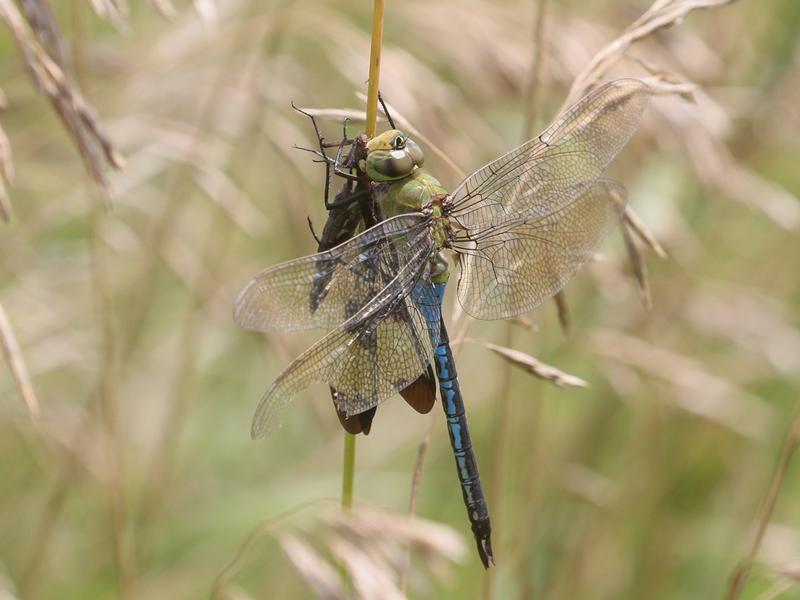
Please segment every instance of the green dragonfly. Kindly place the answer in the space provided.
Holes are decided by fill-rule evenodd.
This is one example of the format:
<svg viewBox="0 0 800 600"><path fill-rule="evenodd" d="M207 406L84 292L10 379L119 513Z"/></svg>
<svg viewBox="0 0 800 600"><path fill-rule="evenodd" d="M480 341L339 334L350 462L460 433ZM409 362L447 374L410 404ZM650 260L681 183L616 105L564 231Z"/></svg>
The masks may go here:
<svg viewBox="0 0 800 600"><path fill-rule="evenodd" d="M493 562L489 513L469 435L463 402L441 310L443 294L450 274L444 250L461 255L457 297L465 312L477 319L504 319L527 313L558 292L590 257L618 222L627 197L621 184L600 176L638 127L651 93L647 85L637 79L622 79L605 84L578 101L542 134L473 172L449 194L436 179L421 169L424 160L421 148L399 130L386 131L369 141L362 170L371 178L384 220L332 249L277 265L258 273L238 295L233 316L241 326L263 332L328 329L324 337L294 360L267 390L257 408L252 425L252 437L262 437L277 427L279 411L299 392L315 382L335 388L337 408L349 415L361 414L416 382L433 359L465 504L481 560L486 568Z"/></svg>

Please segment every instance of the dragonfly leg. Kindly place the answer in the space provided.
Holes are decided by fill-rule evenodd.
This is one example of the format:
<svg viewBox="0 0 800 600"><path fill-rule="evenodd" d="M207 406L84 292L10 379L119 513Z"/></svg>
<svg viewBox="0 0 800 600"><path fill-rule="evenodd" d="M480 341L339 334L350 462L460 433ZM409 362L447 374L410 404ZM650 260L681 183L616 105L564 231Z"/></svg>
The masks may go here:
<svg viewBox="0 0 800 600"><path fill-rule="evenodd" d="M307 216L307 222L311 233L318 245L322 243L319 237L315 231L314 226L312 220L310 216Z"/></svg>
<svg viewBox="0 0 800 600"><path fill-rule="evenodd" d="M322 134L315 117L311 114L303 110L292 103L292 108L310 119L317 137L319 150L315 150L294 146L299 149L310 152L319 156L326 165L324 200L326 207L329 205L329 201L331 174L331 167L333 167L333 173L350 181L357 181L358 177L341 168L341 155L344 147L353 145L356 140L348 138L346 132L347 119L345 119L343 130L343 136L340 142L336 143L326 142ZM337 152L335 161L325 153L325 148L337 148Z"/></svg>
<svg viewBox="0 0 800 600"><path fill-rule="evenodd" d="M330 211L339 208L345 207L361 200L370 194L370 190L359 190L345 195L337 194L336 198L333 202L329 202L325 198L325 208Z"/></svg>

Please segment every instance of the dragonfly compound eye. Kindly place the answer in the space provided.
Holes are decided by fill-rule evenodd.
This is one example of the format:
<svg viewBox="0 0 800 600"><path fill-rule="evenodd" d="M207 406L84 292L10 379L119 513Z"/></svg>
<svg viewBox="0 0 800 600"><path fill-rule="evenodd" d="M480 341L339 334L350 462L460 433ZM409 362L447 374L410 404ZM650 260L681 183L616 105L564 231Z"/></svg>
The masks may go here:
<svg viewBox="0 0 800 600"><path fill-rule="evenodd" d="M374 181L390 181L403 178L411 174L420 165L421 151L414 143L406 139L406 146L400 149L382 150L374 150L369 152L366 161L366 174Z"/></svg>
<svg viewBox="0 0 800 600"><path fill-rule="evenodd" d="M424 164L424 154L421 148L417 143L410 139L406 139L405 148L408 153L414 162L415 166L420 167Z"/></svg>

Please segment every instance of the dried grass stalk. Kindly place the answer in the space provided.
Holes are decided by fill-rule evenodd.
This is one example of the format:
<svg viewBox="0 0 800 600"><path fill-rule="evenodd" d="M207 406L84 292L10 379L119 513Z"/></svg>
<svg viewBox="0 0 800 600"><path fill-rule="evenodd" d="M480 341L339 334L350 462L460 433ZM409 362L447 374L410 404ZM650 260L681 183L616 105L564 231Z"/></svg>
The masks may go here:
<svg viewBox="0 0 800 600"><path fill-rule="evenodd" d="M701 9L717 7L732 3L736 0L656 0L644 14L635 21L618 37L598 52L584 69L575 78L564 104L564 109L583 96L603 79L608 72L625 54L632 44L662 29L670 27L681 22L690 12Z"/></svg>
<svg viewBox="0 0 800 600"><path fill-rule="evenodd" d="M539 378L550 382L560 387L588 387L588 383L576 376L563 372L556 368L542 362L530 355L521 351L487 342L479 342L481 345L497 354L507 361L526 370L533 375Z"/></svg>
<svg viewBox="0 0 800 600"><path fill-rule="evenodd" d="M216 24L219 18L217 5L214 0L193 0L193 5L197 13L204 22L212 24Z"/></svg>
<svg viewBox="0 0 800 600"><path fill-rule="evenodd" d="M61 33L47 1L43 0L19 0L18 3L34 35L57 64L64 70L66 63L66 54Z"/></svg>
<svg viewBox="0 0 800 600"><path fill-rule="evenodd" d="M172 19L176 17L178 13L174 6L170 0L149 0L149 2L154 9L162 16L167 19Z"/></svg>
<svg viewBox="0 0 800 600"><path fill-rule="evenodd" d="M571 329L571 322L570 309L566 294L564 290L561 290L555 294L554 299L556 305L558 321L564 334L568 336Z"/></svg>
<svg viewBox="0 0 800 600"><path fill-rule="evenodd" d="M127 28L128 7L125 0L90 0L92 8L97 15L110 21L116 29L124 32Z"/></svg>
<svg viewBox="0 0 800 600"><path fill-rule="evenodd" d="M608 330L596 330L592 337L592 346L598 354L626 365L636 367L665 382L673 387L672 401L680 408L718 423L744 436L759 439L767 430L771 414L770 408L758 397L748 393L731 381L707 372L700 363L685 356L650 344L644 340Z"/></svg>
<svg viewBox="0 0 800 600"><path fill-rule="evenodd" d="M77 148L89 177L98 187L105 201L110 202L111 190L104 172L105 164L118 168L124 167L124 160L101 127L92 108L86 103L76 85L70 81L62 67L42 47L59 45L49 37L58 34L53 25L44 25L46 11L37 12L36 26L32 30L27 26L15 4L10 0L0 0L0 15L10 31L26 69L35 86L48 100ZM49 39L46 43L34 36L37 32Z"/></svg>
<svg viewBox="0 0 800 600"><path fill-rule="evenodd" d="M627 253L631 264L632 271L639 287L640 297L645 309L649 311L652 309L652 301L646 265L629 229L627 224L624 220L620 226Z"/></svg>
<svg viewBox="0 0 800 600"><path fill-rule="evenodd" d="M737 566L732 575L726 595L726 600L736 600L740 597L752 567L763 541L766 530L771 518L792 459L800 443L800 410L795 415L791 423L779 457L777 465L765 497L753 522L751 540L745 556L741 563Z"/></svg>
<svg viewBox="0 0 800 600"><path fill-rule="evenodd" d="M0 128L0 219L7 222L11 219L12 213L12 209L7 191L7 186L10 186L13 182L15 175L12 158L12 149L8 138L1 125ZM0 109L5 106L4 98L0 90Z"/></svg>
<svg viewBox="0 0 800 600"><path fill-rule="evenodd" d="M634 233L638 236L640 240L653 250L660 258L665 259L668 257L666 252L649 229L640 218L630 207L627 207L623 216L625 223L630 229Z"/></svg>
<svg viewBox="0 0 800 600"><path fill-rule="evenodd" d="M342 587L340 578L335 569L327 562L308 544L293 534L288 533L280 536L280 545L303 578L315 592L317 597L329 600L334 600L346 598Z"/></svg>
<svg viewBox="0 0 800 600"><path fill-rule="evenodd" d="M34 392L27 367L23 358L9 319L1 303L0 306L0 344L19 393L26 406L32 421L37 422L41 414L39 402Z"/></svg>

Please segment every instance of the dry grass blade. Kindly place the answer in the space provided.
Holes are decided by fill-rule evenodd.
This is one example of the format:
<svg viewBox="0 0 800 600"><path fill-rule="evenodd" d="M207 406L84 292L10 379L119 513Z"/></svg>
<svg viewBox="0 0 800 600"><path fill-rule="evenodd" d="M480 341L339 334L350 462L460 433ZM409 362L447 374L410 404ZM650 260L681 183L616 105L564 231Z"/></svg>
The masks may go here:
<svg viewBox="0 0 800 600"><path fill-rule="evenodd" d="M456 561L462 558L466 550L463 539L449 527L432 521L360 506L358 512L348 513L338 511L328 514L327 521L338 535L367 548L369 553L377 553L397 560L403 555L395 550L411 545L429 560L440 558Z"/></svg>
<svg viewBox="0 0 800 600"><path fill-rule="evenodd" d="M800 563L794 562L783 567L777 570L776 573L779 576L785 578L789 580L795 584L800 584Z"/></svg>
<svg viewBox="0 0 800 600"><path fill-rule="evenodd" d="M460 560L467 550L461 537L448 527L432 522L362 506L357 512L327 511L317 516L310 526L304 518L303 539L297 534L298 522L295 526L292 517L317 503L315 500L261 525L248 537L236 556L217 577L212 594L213 598L228 598L232 587L232 579L241 568L247 554L259 540L266 536L276 537L289 558L305 581L321 598L336 599L345 597L335 565L345 565L355 598L406 598L398 583L402 571L409 568L408 557L409 547L422 556L422 565L435 577L443 577L448 562ZM324 555L314 549L321 539L331 552ZM419 582L426 572L415 572L412 581Z"/></svg>
<svg viewBox="0 0 800 600"><path fill-rule="evenodd" d="M0 127L0 219L7 222L11 219L12 210L9 198L7 192L7 186L11 185L15 176L12 158L12 149L8 138L1 125ZM0 108L4 108L6 102L0 101ZM0 90L0 98L4 99Z"/></svg>
<svg viewBox="0 0 800 600"><path fill-rule="evenodd" d="M57 23L46 0L20 0L18 3L36 38L60 67L65 70L66 62L66 55L62 36Z"/></svg>
<svg viewBox="0 0 800 600"><path fill-rule="evenodd" d="M92 181L98 185L106 202L111 198L111 191L104 172L104 162L116 168L123 168L124 160L100 126L92 108L86 103L74 84L70 83L64 71L47 53L42 47L41 42L33 37L17 8L11 0L0 0L0 15L9 29L26 68L37 89L48 99L78 150L85 167Z"/></svg>
<svg viewBox="0 0 800 600"><path fill-rule="evenodd" d="M588 387L588 383L576 376L563 372L556 368L542 362L530 355L521 351L487 342L478 341L481 345L497 354L511 363L524 369L533 375L539 378L550 382L560 387ZM470 340L474 342L477 340Z"/></svg>
<svg viewBox="0 0 800 600"><path fill-rule="evenodd" d="M193 0L193 5L195 10L202 20L207 23L213 24L217 23L219 18L218 9L214 0Z"/></svg>
<svg viewBox="0 0 800 600"><path fill-rule="evenodd" d="M666 252L649 229L635 212L628 206L627 206L623 217L626 225L649 247L656 253L656 255L663 259L667 258Z"/></svg>
<svg viewBox="0 0 800 600"><path fill-rule="evenodd" d="M771 414L769 407L759 398L744 391L731 381L713 375L705 371L702 365L691 359L665 349L654 346L643 340L612 331L597 329L592 337L592 344L596 352L608 358L643 370L673 386L675 392L672 399L677 406L692 413L705 417L745 436L758 439L765 433Z"/></svg>
<svg viewBox="0 0 800 600"><path fill-rule="evenodd" d="M520 327L526 330L531 331L537 331L538 327L527 316L521 315L509 319L509 323Z"/></svg>
<svg viewBox="0 0 800 600"><path fill-rule="evenodd" d="M733 198L766 214L774 223L788 230L794 230L800 227L800 203L797 197L779 186L765 180L753 172L737 164L729 149L719 141L702 133L698 127L688 130L687 146L693 160L698 177Z"/></svg>
<svg viewBox="0 0 800 600"><path fill-rule="evenodd" d="M39 402L34 392L28 371L10 322L3 306L0 303L0 344L20 395L27 408L32 421L37 422L41 414Z"/></svg>
<svg viewBox="0 0 800 600"><path fill-rule="evenodd" d="M752 566L763 540L789 466L800 442L800 410L798 410L790 425L774 474L763 502L754 520L752 531L752 538L745 557L741 563L735 570L731 578L729 587L726 596L726 600L735 600L740 597Z"/></svg>
<svg viewBox="0 0 800 600"><path fill-rule="evenodd" d="M157 12L162 16L167 19L172 19L176 17L178 13L174 6L170 0L149 0L150 3Z"/></svg>
<svg viewBox="0 0 800 600"><path fill-rule="evenodd" d="M246 192L222 170L213 166L199 167L193 177L200 189L227 214L231 221L237 225L241 230L252 236L263 235L269 226L267 219L263 213L258 210Z"/></svg>
<svg viewBox="0 0 800 600"><path fill-rule="evenodd" d="M709 282L696 292L686 305L687 319L697 331L724 339L726 344L731 342L745 352L761 354L774 369L788 377L795 378L800 374L800 328L794 327L791 310L782 302L776 298L747 287L724 285L717 282Z"/></svg>
<svg viewBox="0 0 800 600"><path fill-rule="evenodd" d="M330 542L330 549L345 566L356 598L366 600L373 598L379 598L389 600L403 600L405 596L393 580L391 571L385 561L376 561L358 546L345 539L337 538Z"/></svg>
<svg viewBox="0 0 800 600"><path fill-rule="evenodd" d="M222 569L217 575L212 586L211 597L216 600L229 597L228 592L232 580L240 570L249 553L259 541L266 537L276 537L279 533L279 528L287 526L287 522L293 517L308 510L320 504L335 501L327 498L321 498L302 503L283 513L265 521L255 527L239 547L236 554Z"/></svg>
<svg viewBox="0 0 800 600"><path fill-rule="evenodd" d="M7 188L3 180L0 178L0 220L7 222L11 220L12 214L12 208L11 206Z"/></svg>
<svg viewBox="0 0 800 600"><path fill-rule="evenodd" d="M97 15L110 21L118 31L125 31L127 28L127 23L128 7L124 0L90 0L91 7Z"/></svg>
<svg viewBox="0 0 800 600"><path fill-rule="evenodd" d="M717 7L731 3L736 0L656 0L649 9L617 38L600 50L583 70L575 78L563 106L565 108L584 95L593 87L603 79L613 65L623 57L630 46L640 40L651 35L657 31L674 25L682 21L690 12L701 9Z"/></svg>
<svg viewBox="0 0 800 600"><path fill-rule="evenodd" d="M280 536L279 541L282 548L304 579L315 592L317 597L329 600L345 599L345 594L342 588L340 577L334 568L327 562L309 545L294 535L288 533Z"/></svg>
<svg viewBox="0 0 800 600"><path fill-rule="evenodd" d="M554 299L556 305L558 321L564 334L569 335L571 328L571 321L569 304L567 299L566 294L563 290L561 290L555 294Z"/></svg>
<svg viewBox="0 0 800 600"><path fill-rule="evenodd" d="M622 222L620 227L628 256L630 261L632 270L638 285L640 298L646 310L652 310L652 301L646 265L636 244L626 222Z"/></svg>

